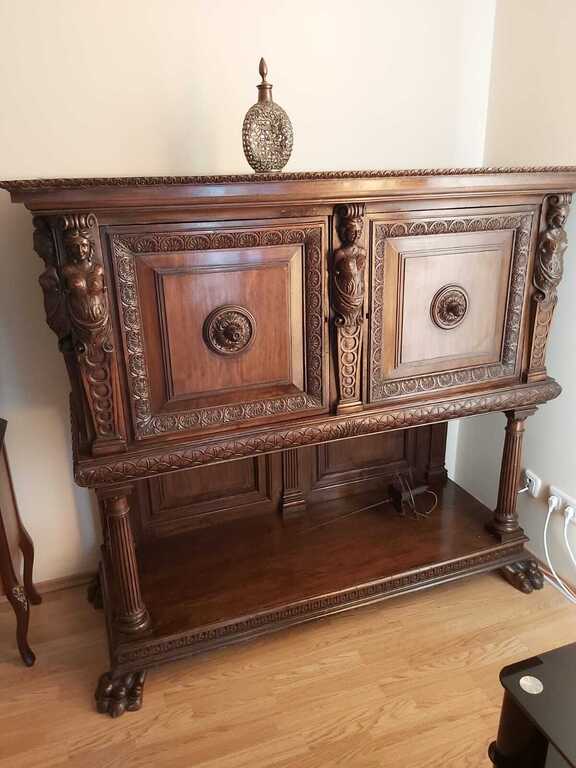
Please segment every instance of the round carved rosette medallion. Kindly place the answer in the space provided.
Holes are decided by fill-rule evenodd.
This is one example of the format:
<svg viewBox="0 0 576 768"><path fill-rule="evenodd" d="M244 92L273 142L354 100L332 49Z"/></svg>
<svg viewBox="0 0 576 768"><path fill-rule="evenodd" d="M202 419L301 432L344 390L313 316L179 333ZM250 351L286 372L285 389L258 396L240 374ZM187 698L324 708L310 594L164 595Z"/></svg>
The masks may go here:
<svg viewBox="0 0 576 768"><path fill-rule="evenodd" d="M457 285L446 285L437 292L432 300L430 310L431 317L434 323L440 328L448 330L455 328L462 323L468 311L469 305L469 300L468 295L462 287Z"/></svg>
<svg viewBox="0 0 576 768"><path fill-rule="evenodd" d="M256 322L252 314L245 308L234 305L226 305L217 308L210 313L204 322L203 331L204 341L213 352L223 355L231 355L246 351L254 341L256 326Z"/></svg>

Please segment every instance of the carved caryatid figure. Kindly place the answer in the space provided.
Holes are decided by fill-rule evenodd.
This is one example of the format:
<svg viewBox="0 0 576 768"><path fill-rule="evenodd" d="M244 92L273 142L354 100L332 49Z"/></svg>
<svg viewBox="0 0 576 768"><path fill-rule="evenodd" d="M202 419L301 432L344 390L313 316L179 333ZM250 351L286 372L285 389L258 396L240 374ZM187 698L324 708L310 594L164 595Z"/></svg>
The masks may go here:
<svg viewBox="0 0 576 768"><path fill-rule="evenodd" d="M550 195L547 201L546 226L540 237L537 250L533 278L533 284L535 288L532 333L532 342L528 380L538 380L546 377L546 368L545 364L547 340L557 299L557 288L562 277L564 256L567 246L567 237L564 228L568 216L571 197L569 193Z"/></svg>
<svg viewBox="0 0 576 768"><path fill-rule="evenodd" d="M97 232L97 221L94 213L65 215L59 220L64 256L61 272L71 339L77 357L81 379L93 421L94 439L92 449L95 454L109 453L125 447L120 426L121 421L117 371L113 345L107 291L104 268L96 252Z"/></svg>
<svg viewBox="0 0 576 768"><path fill-rule="evenodd" d="M107 332L109 315L108 300L103 266L94 260L94 243L90 236L90 229L96 224L96 219L91 213L86 216L63 217L64 234L63 241L68 260L63 268L63 275L68 296L68 308L76 337L80 342L94 344Z"/></svg>
<svg viewBox="0 0 576 768"><path fill-rule="evenodd" d="M365 250L360 241L363 227L363 204L348 204L339 206L335 209L338 216L338 232L341 244L334 254L332 303L335 315L338 373L339 400L338 407L339 412L360 407L360 370L364 297L365 290L364 273L366 258Z"/></svg>
<svg viewBox="0 0 576 768"><path fill-rule="evenodd" d="M362 209L361 205L346 205L339 209L340 216L338 231L342 246L335 251L334 258L333 304L336 315L336 324L342 326L353 326L361 323L364 298L364 272L366 257L364 248L359 243L363 228Z"/></svg>
<svg viewBox="0 0 576 768"><path fill-rule="evenodd" d="M536 297L538 301L548 302L556 300L556 290L563 274L563 264L564 256L567 246L567 237L564 228L568 216L570 203L570 194L552 195L548 200L548 206L546 218L547 227L540 238L534 275L534 284L537 291Z"/></svg>
<svg viewBox="0 0 576 768"><path fill-rule="evenodd" d="M34 233L33 237L34 249L45 263L45 269L39 277L39 283L43 292L47 325L57 335L61 349L70 333L70 323L67 314L65 292L57 267L56 249L52 232L46 221L40 217L34 217Z"/></svg>

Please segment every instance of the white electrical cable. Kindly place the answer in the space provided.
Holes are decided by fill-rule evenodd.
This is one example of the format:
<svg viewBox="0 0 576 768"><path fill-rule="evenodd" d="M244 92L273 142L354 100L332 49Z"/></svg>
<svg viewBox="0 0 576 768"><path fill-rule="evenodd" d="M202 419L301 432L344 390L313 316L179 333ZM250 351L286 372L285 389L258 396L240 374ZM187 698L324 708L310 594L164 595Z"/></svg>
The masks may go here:
<svg viewBox="0 0 576 768"><path fill-rule="evenodd" d="M548 547L548 530L552 513L559 507L560 501L558 497L554 496L550 496L548 500L548 511L545 523L543 540L545 553L548 566L560 589L564 595L571 603L576 604L576 600L573 595L569 592L560 580L552 564Z"/></svg>
<svg viewBox="0 0 576 768"><path fill-rule="evenodd" d="M576 567L576 557L573 552L571 546L568 535L568 528L576 513L573 507L569 506L564 510L564 542L570 557L575 567Z"/></svg>

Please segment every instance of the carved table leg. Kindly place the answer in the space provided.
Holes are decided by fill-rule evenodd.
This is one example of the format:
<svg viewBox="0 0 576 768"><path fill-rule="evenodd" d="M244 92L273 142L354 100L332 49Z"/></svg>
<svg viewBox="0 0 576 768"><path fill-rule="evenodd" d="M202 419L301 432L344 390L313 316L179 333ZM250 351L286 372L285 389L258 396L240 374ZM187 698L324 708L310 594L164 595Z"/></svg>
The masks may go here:
<svg viewBox="0 0 576 768"><path fill-rule="evenodd" d="M17 643L20 655L25 665L29 667L34 665L36 658L27 641L29 622L29 603L24 588L14 580L11 587L6 592L6 596L12 607L16 616L17 624L17 632L16 630Z"/></svg>
<svg viewBox="0 0 576 768"><path fill-rule="evenodd" d="M16 634L17 644L21 658L26 666L32 666L35 662L35 656L30 647L27 640L29 620L30 603L24 587L19 582L12 560L8 539L2 517L0 515L0 580L9 603L14 611L17 623Z"/></svg>
<svg viewBox="0 0 576 768"><path fill-rule="evenodd" d="M99 680L95 694L97 711L102 714L108 714L114 718L121 716L126 711L137 711L142 707L143 691L146 673L145 671L140 671L116 675L112 672L102 675Z"/></svg>
<svg viewBox="0 0 576 768"><path fill-rule="evenodd" d="M122 633L133 635L146 631L150 625L150 618L141 594L134 540L130 524L127 494L131 491L127 488L100 492L100 497L104 505L105 533L106 545L109 551L109 560L112 568L115 587L114 624Z"/></svg>
<svg viewBox="0 0 576 768"><path fill-rule="evenodd" d="M502 541L508 541L523 536L523 531L518 522L517 511L517 502L522 456L522 448L525 419L536 411L535 407L506 411L507 423L505 441L502 459L498 499L493 521L489 524L489 530L493 533Z"/></svg>
<svg viewBox="0 0 576 768"><path fill-rule="evenodd" d="M528 594L535 590L543 589L544 579L536 560L524 560L506 566L501 569L501 573L510 584L523 593Z"/></svg>
<svg viewBox="0 0 576 768"><path fill-rule="evenodd" d="M34 549L32 539L23 525L18 514L19 534L19 547L23 556L23 579L25 592L29 602L34 605L40 604L42 600L33 583Z"/></svg>
<svg viewBox="0 0 576 768"><path fill-rule="evenodd" d="M506 411L507 423L505 441L502 459L498 500L493 520L488 527L501 541L508 541L523 536L523 531L518 522L517 511L517 504L522 456L522 445L526 418L534 413L536 408L528 408ZM517 589L527 594L543 587L543 577L535 560L525 559L501 568L501 573L505 579Z"/></svg>
<svg viewBox="0 0 576 768"><path fill-rule="evenodd" d="M90 582L87 588L87 598L89 603L97 610L103 610L103 598L100 578L100 574L97 573Z"/></svg>

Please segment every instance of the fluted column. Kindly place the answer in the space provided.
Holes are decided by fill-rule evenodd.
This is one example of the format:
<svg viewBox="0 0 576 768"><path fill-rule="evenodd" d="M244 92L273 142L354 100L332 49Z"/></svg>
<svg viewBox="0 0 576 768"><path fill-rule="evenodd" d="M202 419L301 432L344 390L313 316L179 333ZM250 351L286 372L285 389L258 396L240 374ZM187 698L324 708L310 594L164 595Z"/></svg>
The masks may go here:
<svg viewBox="0 0 576 768"><path fill-rule="evenodd" d="M522 451L525 422L526 418L536 412L536 407L506 411L507 420L506 433L501 466L498 499L493 521L489 526L490 530L503 541L523 536L523 530L519 525L517 515L517 500L522 460Z"/></svg>
<svg viewBox="0 0 576 768"><path fill-rule="evenodd" d="M145 631L150 625L150 618L142 597L138 572L135 547L129 516L129 506L126 492L119 491L103 497L107 544L115 586L114 594L115 600L114 622L119 630L127 634L135 634Z"/></svg>

